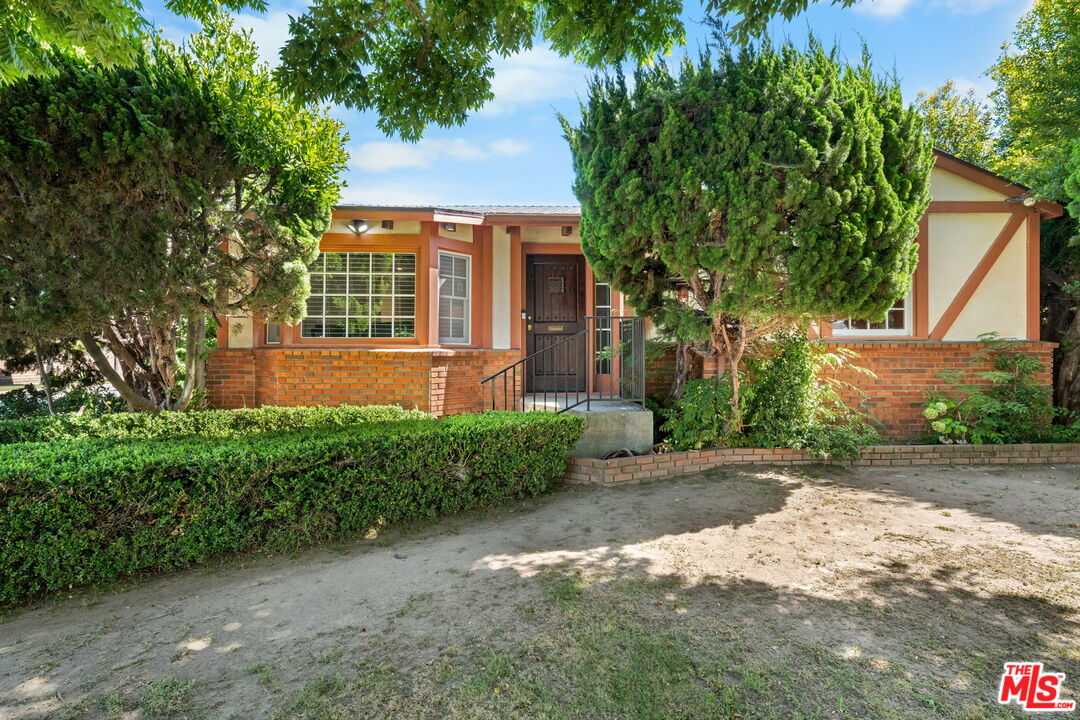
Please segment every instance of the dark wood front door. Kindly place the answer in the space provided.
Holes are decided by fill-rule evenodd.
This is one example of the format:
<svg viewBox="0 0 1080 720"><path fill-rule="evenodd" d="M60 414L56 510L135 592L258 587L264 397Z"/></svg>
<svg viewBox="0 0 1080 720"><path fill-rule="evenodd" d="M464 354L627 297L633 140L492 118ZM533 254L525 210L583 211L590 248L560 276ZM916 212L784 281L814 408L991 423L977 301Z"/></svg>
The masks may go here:
<svg viewBox="0 0 1080 720"><path fill-rule="evenodd" d="M557 344L562 340L585 330L585 260L581 255L526 255L526 327L527 353L531 354ZM532 360L526 369L526 390L530 392L558 391L583 392L586 387L585 367L586 337L569 340Z"/></svg>

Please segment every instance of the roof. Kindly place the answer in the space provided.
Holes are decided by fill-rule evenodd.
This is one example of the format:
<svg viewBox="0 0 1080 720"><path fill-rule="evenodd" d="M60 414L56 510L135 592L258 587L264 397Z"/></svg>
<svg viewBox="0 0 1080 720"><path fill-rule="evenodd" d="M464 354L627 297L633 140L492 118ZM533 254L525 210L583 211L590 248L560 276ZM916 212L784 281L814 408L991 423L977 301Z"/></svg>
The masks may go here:
<svg viewBox="0 0 1080 720"><path fill-rule="evenodd" d="M337 205L335 209L337 217L351 217L375 220L408 219L481 225L509 225L518 224L555 225L576 224L580 218L580 207L575 205L439 205L417 206L379 205L349 205ZM1031 194L1031 189L935 147L934 153L937 166L991 189L1017 201ZM1033 206L1048 217L1059 217L1065 212L1059 204L1040 200Z"/></svg>
<svg viewBox="0 0 1080 720"><path fill-rule="evenodd" d="M936 160L936 166L958 175L1008 197L1014 202L1032 195L1030 188L945 151L935 148L933 152ZM1032 207L1049 217L1061 217L1065 210L1061 205L1048 201L1036 201Z"/></svg>
<svg viewBox="0 0 1080 720"><path fill-rule="evenodd" d="M354 217L373 220L392 219L408 219L483 225L537 224L544 225L557 225L576 224L580 218L580 207L575 205L446 205L414 206L372 205L350 205L336 205L334 214L338 217Z"/></svg>

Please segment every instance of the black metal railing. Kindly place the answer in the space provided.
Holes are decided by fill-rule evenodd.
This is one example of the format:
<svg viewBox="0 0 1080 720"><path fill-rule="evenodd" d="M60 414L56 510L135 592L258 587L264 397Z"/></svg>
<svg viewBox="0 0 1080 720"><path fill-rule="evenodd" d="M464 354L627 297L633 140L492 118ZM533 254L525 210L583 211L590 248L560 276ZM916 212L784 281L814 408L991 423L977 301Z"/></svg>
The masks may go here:
<svg viewBox="0 0 1080 720"><path fill-rule="evenodd" d="M496 410L561 412L584 405L587 410L596 402L626 401L644 407L645 391L645 356L644 317L586 316L584 329L572 335L564 336L481 381L482 392L488 409Z"/></svg>

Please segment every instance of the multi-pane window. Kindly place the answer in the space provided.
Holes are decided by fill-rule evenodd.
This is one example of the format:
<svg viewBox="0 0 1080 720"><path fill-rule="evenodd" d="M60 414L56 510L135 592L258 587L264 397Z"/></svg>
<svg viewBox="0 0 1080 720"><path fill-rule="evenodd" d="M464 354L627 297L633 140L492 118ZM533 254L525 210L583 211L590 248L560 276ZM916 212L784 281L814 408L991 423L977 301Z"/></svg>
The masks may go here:
<svg viewBox="0 0 1080 720"><path fill-rule="evenodd" d="M834 334L865 334L904 335L909 334L909 326L910 296L902 298L887 312L883 320L876 322L851 318L835 320L832 325Z"/></svg>
<svg viewBox="0 0 1080 720"><path fill-rule="evenodd" d="M596 323L595 335L596 361L595 374L610 374L611 370L612 325L610 320L598 319ZM595 282L594 303L595 315L599 318L610 318L612 314L612 300L610 284Z"/></svg>
<svg viewBox="0 0 1080 720"><path fill-rule="evenodd" d="M307 316L301 326L301 336L305 338L413 338L415 333L416 255L412 253L325 252L309 267L312 292L307 305Z"/></svg>
<svg viewBox="0 0 1080 720"><path fill-rule="evenodd" d="M470 260L468 256L443 251L439 253L439 342L449 344L467 344L470 340Z"/></svg>

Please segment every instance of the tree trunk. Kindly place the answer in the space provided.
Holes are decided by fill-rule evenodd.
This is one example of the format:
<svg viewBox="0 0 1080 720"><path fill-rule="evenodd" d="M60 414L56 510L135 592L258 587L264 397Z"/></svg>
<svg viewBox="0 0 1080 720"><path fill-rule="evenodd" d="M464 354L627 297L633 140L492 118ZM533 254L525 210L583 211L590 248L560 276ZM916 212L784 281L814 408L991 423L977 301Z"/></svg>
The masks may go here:
<svg viewBox="0 0 1080 720"><path fill-rule="evenodd" d="M38 344L34 342L34 350L35 360L46 396L47 405L50 416L55 416L51 383L47 372L41 357Z"/></svg>
<svg viewBox="0 0 1080 720"><path fill-rule="evenodd" d="M682 397L692 368L693 354L693 344L677 341L675 351L675 362L672 381L665 400L670 405Z"/></svg>
<svg viewBox="0 0 1080 720"><path fill-rule="evenodd" d="M172 410L183 410L187 408L194 396L196 390L201 384L200 378L205 361L202 355L206 332L206 321L204 316L197 316L197 319L188 318L187 324L186 341L185 373L184 384L179 396L171 406Z"/></svg>
<svg viewBox="0 0 1080 720"><path fill-rule="evenodd" d="M128 404L131 411L156 413L160 408L154 403L134 390L115 369L104 354L93 335L89 333L80 334L80 339L99 371Z"/></svg>
<svg viewBox="0 0 1080 720"><path fill-rule="evenodd" d="M1067 329L1062 336L1060 342L1061 351L1055 386L1057 404L1076 412L1080 412L1080 313L1074 313L1072 319Z"/></svg>

